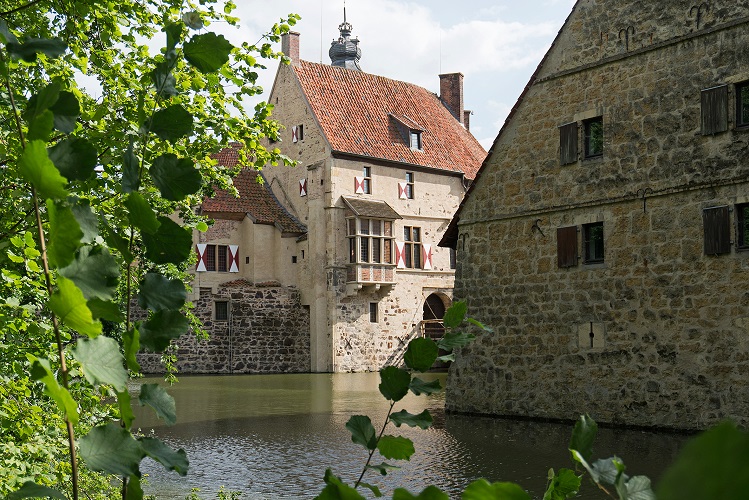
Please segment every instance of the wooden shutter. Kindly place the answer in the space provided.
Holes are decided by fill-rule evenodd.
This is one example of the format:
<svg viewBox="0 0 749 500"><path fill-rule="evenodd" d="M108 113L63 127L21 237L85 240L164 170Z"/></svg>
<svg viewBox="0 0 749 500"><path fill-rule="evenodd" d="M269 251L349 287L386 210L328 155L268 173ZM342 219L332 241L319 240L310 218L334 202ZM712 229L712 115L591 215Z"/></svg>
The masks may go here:
<svg viewBox="0 0 749 500"><path fill-rule="evenodd" d="M422 269L429 270L433 269L432 259L433 255L432 253L431 244L422 244Z"/></svg>
<svg viewBox="0 0 749 500"><path fill-rule="evenodd" d="M703 210L704 244L704 253L707 255L717 255L730 253L730 237L731 235L729 210L728 206L707 208Z"/></svg>
<svg viewBox="0 0 749 500"><path fill-rule="evenodd" d="M710 135L726 131L728 130L728 85L723 85L715 88L702 90L701 95L701 125L702 135Z"/></svg>
<svg viewBox="0 0 749 500"><path fill-rule="evenodd" d="M196 251L198 259L196 267L196 272L207 272L206 262L207 264L206 257L206 250L207 244L201 243L196 244Z"/></svg>
<svg viewBox="0 0 749 500"><path fill-rule="evenodd" d="M576 226L557 228L558 268L564 268L575 267L577 264L578 251L577 242L577 228Z"/></svg>
<svg viewBox="0 0 749 500"><path fill-rule="evenodd" d="M405 242L395 241L396 253L396 267L400 269L406 269Z"/></svg>
<svg viewBox="0 0 749 500"><path fill-rule="evenodd" d="M407 182L399 182L398 185L398 191L399 199L408 199L407 188Z"/></svg>
<svg viewBox="0 0 749 500"><path fill-rule="evenodd" d="M292 141L293 143L297 143L299 139L298 130L298 126L292 126Z"/></svg>
<svg viewBox="0 0 749 500"><path fill-rule="evenodd" d="M299 182L299 186L300 196L303 197L307 195L307 180L305 179L300 179Z"/></svg>
<svg viewBox="0 0 749 500"><path fill-rule="evenodd" d="M578 124L574 122L559 127L560 135L560 164L563 165L574 163L578 161Z"/></svg>
<svg viewBox="0 0 749 500"><path fill-rule="evenodd" d="M238 245L228 245L228 251L229 267L228 271L234 273L239 273L239 264Z"/></svg>
<svg viewBox="0 0 749 500"><path fill-rule="evenodd" d="M364 185L364 180L365 178L360 176L356 176L355 179L355 193L358 194L365 194Z"/></svg>

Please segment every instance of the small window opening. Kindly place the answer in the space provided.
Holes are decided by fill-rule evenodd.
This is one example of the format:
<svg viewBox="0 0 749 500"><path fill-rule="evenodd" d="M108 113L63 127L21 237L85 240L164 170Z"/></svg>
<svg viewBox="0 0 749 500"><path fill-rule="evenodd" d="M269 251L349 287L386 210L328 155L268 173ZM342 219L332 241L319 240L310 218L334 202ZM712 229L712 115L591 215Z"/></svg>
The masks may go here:
<svg viewBox="0 0 749 500"><path fill-rule="evenodd" d="M225 321L229 319L229 301L215 301L215 321Z"/></svg>
<svg viewBox="0 0 749 500"><path fill-rule="evenodd" d="M369 310L370 322L373 323L378 323L378 303L372 301L369 305Z"/></svg>
<svg viewBox="0 0 749 500"><path fill-rule="evenodd" d="M415 130L410 130L410 149L415 150L422 150L422 144L421 131Z"/></svg>
<svg viewBox="0 0 749 500"><path fill-rule="evenodd" d="M587 264L600 263L604 262L604 239L603 222L597 222L583 225L584 253L584 262Z"/></svg>
<svg viewBox="0 0 749 500"><path fill-rule="evenodd" d="M603 153L603 121L602 117L597 117L584 121L585 147L585 158L601 157Z"/></svg>

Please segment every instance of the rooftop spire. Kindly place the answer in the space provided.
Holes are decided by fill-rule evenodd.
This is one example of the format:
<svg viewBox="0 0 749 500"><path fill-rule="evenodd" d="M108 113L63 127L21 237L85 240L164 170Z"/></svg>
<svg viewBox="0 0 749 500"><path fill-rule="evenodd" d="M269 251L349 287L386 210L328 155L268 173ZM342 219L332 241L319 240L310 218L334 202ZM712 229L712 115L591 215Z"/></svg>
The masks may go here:
<svg viewBox="0 0 749 500"><path fill-rule="evenodd" d="M344 0L344 7L343 11L344 17L343 23L339 25L340 37L332 41L329 51L329 55L331 59L331 65L361 71L359 63L361 56L361 50L358 46L359 42L358 38L351 39L351 34L353 27L347 20L345 2Z"/></svg>

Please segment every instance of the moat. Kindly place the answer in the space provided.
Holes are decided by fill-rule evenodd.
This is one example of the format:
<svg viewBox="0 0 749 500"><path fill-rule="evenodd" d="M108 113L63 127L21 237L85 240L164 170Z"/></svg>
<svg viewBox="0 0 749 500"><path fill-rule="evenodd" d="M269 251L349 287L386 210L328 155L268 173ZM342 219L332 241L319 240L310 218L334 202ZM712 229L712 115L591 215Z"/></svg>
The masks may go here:
<svg viewBox="0 0 749 500"><path fill-rule="evenodd" d="M175 448L185 448L191 463L187 477L180 477L146 458L141 471L149 476L145 493L155 494L160 499L183 499L194 488L200 488L203 498L214 498L219 487L242 492L242 499L313 498L323 487L323 474L328 467L345 481L353 484L367 458L363 448L353 443L344 425L352 414L368 414L378 430L389 406L378 393L379 373L331 374L184 376L170 390L177 403L178 423L170 428L162 425L148 408L138 408L136 425L146 433L152 431ZM519 482L535 499L543 497L548 469L573 468L567 450L572 424L526 422L448 414L444 413L444 393L428 397L409 395L394 407L416 413L428 408L436 421L430 430L390 427L388 433L412 438L416 451L410 462L397 463L402 467L384 477L370 472L364 480L379 486L387 499L398 486L417 494L427 485L433 483L454 497L471 481L482 476L493 481ZM599 459L616 454L624 460L630 475L646 474L655 482L675 456L686 436L619 429L600 429L593 453ZM579 498L592 499L604 498L586 478ZM441 380L444 387L444 374L427 375ZM160 380L151 376L135 384Z"/></svg>

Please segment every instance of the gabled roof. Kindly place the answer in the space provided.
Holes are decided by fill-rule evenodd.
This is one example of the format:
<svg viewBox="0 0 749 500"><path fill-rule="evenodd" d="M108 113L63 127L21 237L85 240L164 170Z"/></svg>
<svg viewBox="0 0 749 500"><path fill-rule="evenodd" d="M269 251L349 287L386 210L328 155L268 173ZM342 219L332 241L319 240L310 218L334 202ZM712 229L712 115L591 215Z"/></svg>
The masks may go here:
<svg viewBox="0 0 749 500"><path fill-rule="evenodd" d="M482 146L452 115L435 94L419 86L359 71L304 61L290 66L297 76L303 92L333 151L462 173L469 179L473 179L486 154ZM392 121L391 116L397 116L400 122L419 124L422 135L423 150L412 150Z"/></svg>
<svg viewBox="0 0 749 500"><path fill-rule="evenodd" d="M214 196L204 200L201 208L202 214L215 217L219 216L231 218L231 214L236 214L243 218L247 215L257 224L275 225L283 233L289 233L298 234L307 232L307 228L288 212L279 202L267 185L258 182L259 172L249 168L244 168L234 179L233 183L239 193L239 198L235 197L227 191L217 190ZM214 156L218 160L219 164L228 167L237 166L240 145L235 144L222 150Z"/></svg>
<svg viewBox="0 0 749 500"><path fill-rule="evenodd" d="M344 202L354 213L358 217L368 217L393 220L402 218L391 206L384 201L374 200L363 200L365 199L342 196Z"/></svg>

